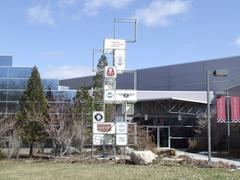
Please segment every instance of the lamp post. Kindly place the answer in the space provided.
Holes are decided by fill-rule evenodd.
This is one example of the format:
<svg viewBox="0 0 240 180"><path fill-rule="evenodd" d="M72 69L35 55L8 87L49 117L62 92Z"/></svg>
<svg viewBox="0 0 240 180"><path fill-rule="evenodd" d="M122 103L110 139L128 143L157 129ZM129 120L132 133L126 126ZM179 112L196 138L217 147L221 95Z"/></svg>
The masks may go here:
<svg viewBox="0 0 240 180"><path fill-rule="evenodd" d="M228 71L226 70L217 70L213 71L207 71L207 78L206 76L207 80L207 113L208 129L208 163L211 163L211 116L210 112L211 114L210 107L210 75L212 75L218 77L223 77L228 75Z"/></svg>

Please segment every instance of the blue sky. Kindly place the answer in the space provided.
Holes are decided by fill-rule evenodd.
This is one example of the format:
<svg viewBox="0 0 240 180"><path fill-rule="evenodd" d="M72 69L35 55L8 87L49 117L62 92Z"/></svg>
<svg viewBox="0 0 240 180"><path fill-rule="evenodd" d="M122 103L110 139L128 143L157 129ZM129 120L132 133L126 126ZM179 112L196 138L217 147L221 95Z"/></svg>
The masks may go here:
<svg viewBox="0 0 240 180"><path fill-rule="evenodd" d="M91 73L92 53L92 48L102 48L103 38L111 38L113 33L113 19L117 17L128 18L137 18L138 22L138 36L137 43L127 45L127 69L133 69L151 67L217 58L231 56L236 56L240 54L240 0L129 0L16 0L2 0L0 3L0 55L13 55L14 59L14 65L19 66L30 66L34 65L38 66L43 77L58 78L65 78L82 76ZM119 26L117 31L121 34L120 38L125 38L130 34L123 28L132 29L128 27Z"/></svg>

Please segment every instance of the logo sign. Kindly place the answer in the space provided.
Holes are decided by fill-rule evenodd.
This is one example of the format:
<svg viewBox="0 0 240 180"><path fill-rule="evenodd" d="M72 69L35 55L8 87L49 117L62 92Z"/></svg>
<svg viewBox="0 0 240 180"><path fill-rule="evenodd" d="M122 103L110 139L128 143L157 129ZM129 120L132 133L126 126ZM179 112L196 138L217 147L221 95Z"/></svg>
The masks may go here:
<svg viewBox="0 0 240 180"><path fill-rule="evenodd" d="M104 42L104 49L105 53L112 53L112 50L125 50L126 48L126 41L121 39L105 39Z"/></svg>
<svg viewBox="0 0 240 180"><path fill-rule="evenodd" d="M94 134L93 137L93 145L103 145L104 137L104 135L102 134Z"/></svg>
<svg viewBox="0 0 240 180"><path fill-rule="evenodd" d="M128 138L127 134L117 134L116 137L116 145L121 146L126 146L128 143Z"/></svg>
<svg viewBox="0 0 240 180"><path fill-rule="evenodd" d="M113 123L94 123L93 126L93 133L96 134L115 134L115 124Z"/></svg>
<svg viewBox="0 0 240 180"><path fill-rule="evenodd" d="M107 103L113 103L115 100L115 91L111 90L108 90L104 92L104 101Z"/></svg>
<svg viewBox="0 0 240 180"><path fill-rule="evenodd" d="M94 112L93 113L93 122L95 123L104 122L104 112L102 111L96 111Z"/></svg>
<svg viewBox="0 0 240 180"><path fill-rule="evenodd" d="M116 68L114 67L105 67L105 78L116 78Z"/></svg>
<svg viewBox="0 0 240 180"><path fill-rule="evenodd" d="M116 133L119 134L126 134L127 132L127 123L116 123Z"/></svg>
<svg viewBox="0 0 240 180"><path fill-rule="evenodd" d="M115 50L114 53L114 65L116 68L117 73L120 74L124 73L126 64L125 61L125 56L126 58L125 51L126 50Z"/></svg>
<svg viewBox="0 0 240 180"><path fill-rule="evenodd" d="M137 92L134 90L117 90L116 93L116 101L119 102L136 102L137 100Z"/></svg>

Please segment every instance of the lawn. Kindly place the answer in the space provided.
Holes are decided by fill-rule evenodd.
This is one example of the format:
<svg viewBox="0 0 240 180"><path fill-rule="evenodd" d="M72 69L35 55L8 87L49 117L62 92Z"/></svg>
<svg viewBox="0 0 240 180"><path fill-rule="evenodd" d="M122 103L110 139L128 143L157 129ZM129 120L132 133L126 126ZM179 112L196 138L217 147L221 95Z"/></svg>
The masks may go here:
<svg viewBox="0 0 240 180"><path fill-rule="evenodd" d="M77 179L97 180L98 179L108 179L112 180L119 179L136 179L140 180L155 179L210 179L214 179L218 180L221 179L225 180L230 179L240 179L240 171L236 170L232 172L228 169L217 169L213 168L211 169L190 167L184 166L179 167L163 166L159 165L147 166L123 165L118 164L96 163L66 163L44 162L34 162L12 161L0 161L0 179L16 179L20 180L35 179L55 179L59 180L64 179L70 180Z"/></svg>

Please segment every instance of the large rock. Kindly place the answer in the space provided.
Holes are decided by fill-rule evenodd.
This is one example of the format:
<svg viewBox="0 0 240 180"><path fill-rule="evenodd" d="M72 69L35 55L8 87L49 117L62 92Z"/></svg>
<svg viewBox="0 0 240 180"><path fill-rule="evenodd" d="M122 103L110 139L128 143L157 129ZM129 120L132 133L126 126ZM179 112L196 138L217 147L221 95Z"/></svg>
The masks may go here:
<svg viewBox="0 0 240 180"><path fill-rule="evenodd" d="M153 163L153 159L154 160L159 156L157 155L152 152L148 150L149 151L133 151L130 155L130 157L133 163L137 165L149 165Z"/></svg>

